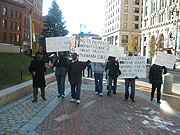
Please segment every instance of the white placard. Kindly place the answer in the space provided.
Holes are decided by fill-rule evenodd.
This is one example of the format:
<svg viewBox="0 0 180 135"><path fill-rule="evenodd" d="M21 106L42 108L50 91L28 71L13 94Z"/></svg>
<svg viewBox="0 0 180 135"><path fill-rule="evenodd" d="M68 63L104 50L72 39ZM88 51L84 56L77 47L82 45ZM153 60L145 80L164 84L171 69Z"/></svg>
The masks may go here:
<svg viewBox="0 0 180 135"><path fill-rule="evenodd" d="M119 57L119 67L122 74L121 73L120 78L136 78L134 77L142 78L146 78L146 57L144 56L130 56L126 57Z"/></svg>
<svg viewBox="0 0 180 135"><path fill-rule="evenodd" d="M153 62L151 63L154 64L162 66L166 66L164 67L169 68L173 69L175 61L176 61L176 56L172 55L162 52L158 51L156 56L155 57Z"/></svg>
<svg viewBox="0 0 180 135"><path fill-rule="evenodd" d="M69 38L67 37L49 37L51 38L46 38L46 51L49 52L65 51L69 51Z"/></svg>
<svg viewBox="0 0 180 135"><path fill-rule="evenodd" d="M116 45L110 45L110 52L109 56L113 56L117 58L122 57L124 57L124 47L114 46Z"/></svg>
<svg viewBox="0 0 180 135"><path fill-rule="evenodd" d="M78 48L79 49L76 49L77 54L78 52L79 57L79 61L85 61L90 60L92 62L98 62L105 63L105 59L107 59L106 48L107 44L108 43L104 41L91 39L81 38L80 40L80 44Z"/></svg>

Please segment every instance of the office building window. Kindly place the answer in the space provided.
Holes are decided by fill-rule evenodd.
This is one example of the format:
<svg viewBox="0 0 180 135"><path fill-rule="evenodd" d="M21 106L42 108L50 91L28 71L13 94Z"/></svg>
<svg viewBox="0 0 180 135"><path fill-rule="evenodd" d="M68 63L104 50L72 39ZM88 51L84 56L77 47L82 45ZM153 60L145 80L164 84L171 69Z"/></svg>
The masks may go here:
<svg viewBox="0 0 180 135"><path fill-rule="evenodd" d="M126 14L124 14L124 20L128 20L128 15Z"/></svg>
<svg viewBox="0 0 180 135"><path fill-rule="evenodd" d="M10 33L9 36L9 42L12 42L12 33Z"/></svg>
<svg viewBox="0 0 180 135"><path fill-rule="evenodd" d="M13 34L13 42L16 42L16 34Z"/></svg>
<svg viewBox="0 0 180 135"><path fill-rule="evenodd" d="M14 22L14 30L17 30L17 22Z"/></svg>
<svg viewBox="0 0 180 135"><path fill-rule="evenodd" d="M7 15L7 8L3 8L3 15Z"/></svg>
<svg viewBox="0 0 180 135"><path fill-rule="evenodd" d="M133 24L133 29L139 29L139 25L137 24Z"/></svg>
<svg viewBox="0 0 180 135"><path fill-rule="evenodd" d="M14 11L14 18L17 18L17 11Z"/></svg>
<svg viewBox="0 0 180 135"><path fill-rule="evenodd" d="M124 28L127 28L127 23L124 23Z"/></svg>
<svg viewBox="0 0 180 135"><path fill-rule="evenodd" d="M18 29L16 30L20 30L21 24L22 23L18 23Z"/></svg>
<svg viewBox="0 0 180 135"><path fill-rule="evenodd" d="M10 16L13 17L13 11L14 10L10 9Z"/></svg>
<svg viewBox="0 0 180 135"><path fill-rule="evenodd" d="M139 0L133 0L133 4L135 5L139 5Z"/></svg>
<svg viewBox="0 0 180 135"><path fill-rule="evenodd" d="M133 13L139 13L139 8L133 8Z"/></svg>
<svg viewBox="0 0 180 135"><path fill-rule="evenodd" d="M128 12L128 7L126 5L124 8L124 12Z"/></svg>
<svg viewBox="0 0 180 135"><path fill-rule="evenodd" d="M26 41L28 41L28 32L26 32Z"/></svg>
<svg viewBox="0 0 180 135"><path fill-rule="evenodd" d="M18 18L21 19L21 12L19 12L19 14Z"/></svg>
<svg viewBox="0 0 180 135"><path fill-rule="evenodd" d="M13 22L11 20L9 23L9 29L12 30L13 26Z"/></svg>
<svg viewBox="0 0 180 135"><path fill-rule="evenodd" d="M3 20L3 28L6 28L6 20Z"/></svg>
<svg viewBox="0 0 180 135"><path fill-rule="evenodd" d="M139 16L133 16L133 21L139 21Z"/></svg>
<svg viewBox="0 0 180 135"><path fill-rule="evenodd" d="M128 0L124 0L126 1L123 3L128 4Z"/></svg>
<svg viewBox="0 0 180 135"><path fill-rule="evenodd" d="M20 35L18 33L17 38L17 42L20 42Z"/></svg>
<svg viewBox="0 0 180 135"><path fill-rule="evenodd" d="M122 43L128 43L128 35L122 35Z"/></svg>
<svg viewBox="0 0 180 135"><path fill-rule="evenodd" d="M2 41L6 41L6 32L3 32L2 37Z"/></svg>
<svg viewBox="0 0 180 135"><path fill-rule="evenodd" d="M24 17L24 26L26 26L26 17Z"/></svg>
<svg viewBox="0 0 180 135"><path fill-rule="evenodd" d="M29 21L27 17L27 28L29 25Z"/></svg>

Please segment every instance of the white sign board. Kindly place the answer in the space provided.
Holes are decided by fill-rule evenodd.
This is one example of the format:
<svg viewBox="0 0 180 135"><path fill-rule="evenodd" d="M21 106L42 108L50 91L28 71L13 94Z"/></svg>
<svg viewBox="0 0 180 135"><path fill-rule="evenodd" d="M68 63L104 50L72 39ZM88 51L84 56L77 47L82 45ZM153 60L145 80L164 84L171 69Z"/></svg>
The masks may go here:
<svg viewBox="0 0 180 135"><path fill-rule="evenodd" d="M76 48L76 51L79 55L79 61L85 61L90 60L92 62L96 62L105 63L105 59L107 59L106 50L107 42L103 42L105 41L91 39L81 38L80 40L80 44L78 48L77 50Z"/></svg>
<svg viewBox="0 0 180 135"><path fill-rule="evenodd" d="M146 57L144 56L130 56L126 57L119 57L119 67L122 74L121 73L120 78L136 78L134 77L142 78L146 78Z"/></svg>
<svg viewBox="0 0 180 135"><path fill-rule="evenodd" d="M163 52L158 51L156 56L155 57L154 61L152 63L157 65L164 66L168 68L169 68L173 69L175 61L176 61L176 57L173 55L168 54Z"/></svg>
<svg viewBox="0 0 180 135"><path fill-rule="evenodd" d="M120 57L124 57L124 47L114 46L116 45L111 45L110 44L109 49L108 53L109 51L108 55L111 56L118 58Z"/></svg>
<svg viewBox="0 0 180 135"><path fill-rule="evenodd" d="M52 52L65 51L69 51L69 38L67 37L49 37L51 38L46 38L46 51L48 52Z"/></svg>

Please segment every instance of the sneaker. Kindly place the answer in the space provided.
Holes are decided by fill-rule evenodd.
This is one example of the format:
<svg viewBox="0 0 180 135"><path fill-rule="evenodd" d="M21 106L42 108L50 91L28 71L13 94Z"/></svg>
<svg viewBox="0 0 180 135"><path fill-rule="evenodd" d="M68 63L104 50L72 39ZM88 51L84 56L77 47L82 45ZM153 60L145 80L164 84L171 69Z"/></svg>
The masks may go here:
<svg viewBox="0 0 180 135"><path fill-rule="evenodd" d="M113 94L116 95L116 91L113 90Z"/></svg>
<svg viewBox="0 0 180 135"><path fill-rule="evenodd" d="M98 95L98 92L95 92L95 95Z"/></svg>
<svg viewBox="0 0 180 135"><path fill-rule="evenodd" d="M160 100L159 102L158 100L157 103L161 104Z"/></svg>
<svg viewBox="0 0 180 135"><path fill-rule="evenodd" d="M32 100L33 103L37 102L37 100Z"/></svg>
<svg viewBox="0 0 180 135"><path fill-rule="evenodd" d="M77 100L73 98L69 101L74 102Z"/></svg>
<svg viewBox="0 0 180 135"><path fill-rule="evenodd" d="M107 92L107 95L110 96L112 94L109 92Z"/></svg>
<svg viewBox="0 0 180 135"><path fill-rule="evenodd" d="M153 101L152 97L150 100L151 101Z"/></svg>
<svg viewBox="0 0 180 135"><path fill-rule="evenodd" d="M134 99L130 99L134 102L136 101Z"/></svg>
<svg viewBox="0 0 180 135"><path fill-rule="evenodd" d="M64 99L65 97L65 95L60 96Z"/></svg>
<svg viewBox="0 0 180 135"><path fill-rule="evenodd" d="M58 95L58 98L60 98L60 95Z"/></svg>
<svg viewBox="0 0 180 135"><path fill-rule="evenodd" d="M127 101L129 99L125 98L124 101Z"/></svg>
<svg viewBox="0 0 180 135"><path fill-rule="evenodd" d="M77 100L76 103L79 104L80 104L80 100Z"/></svg>
<svg viewBox="0 0 180 135"><path fill-rule="evenodd" d="M102 92L101 94L100 92L99 96L103 96Z"/></svg>

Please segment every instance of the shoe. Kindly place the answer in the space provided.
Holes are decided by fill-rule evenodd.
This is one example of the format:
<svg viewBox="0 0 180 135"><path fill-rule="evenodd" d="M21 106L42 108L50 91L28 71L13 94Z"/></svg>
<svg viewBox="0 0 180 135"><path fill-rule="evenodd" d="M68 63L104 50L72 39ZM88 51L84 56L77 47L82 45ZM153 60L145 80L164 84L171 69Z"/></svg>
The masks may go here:
<svg viewBox="0 0 180 135"><path fill-rule="evenodd" d="M129 100L125 98L124 101L125 101Z"/></svg>
<svg viewBox="0 0 180 135"><path fill-rule="evenodd" d="M60 98L60 95L58 95L58 98Z"/></svg>
<svg viewBox="0 0 180 135"><path fill-rule="evenodd" d="M160 100L159 102L158 100L157 103L161 104Z"/></svg>
<svg viewBox="0 0 180 135"><path fill-rule="evenodd" d="M80 100L77 100L76 103L79 104L80 104Z"/></svg>
<svg viewBox="0 0 180 135"><path fill-rule="evenodd" d="M103 96L102 92L101 94L100 92L99 96Z"/></svg>
<svg viewBox="0 0 180 135"><path fill-rule="evenodd" d="M108 92L107 91L107 95L110 96L112 94Z"/></svg>
<svg viewBox="0 0 180 135"><path fill-rule="evenodd" d="M152 99L151 97L150 101L154 100Z"/></svg>
<svg viewBox="0 0 180 135"><path fill-rule="evenodd" d="M77 100L73 98L69 101L74 102Z"/></svg>
<svg viewBox="0 0 180 135"><path fill-rule="evenodd" d="M65 97L65 95L60 96L64 99Z"/></svg>
<svg viewBox="0 0 180 135"><path fill-rule="evenodd" d="M95 95L98 95L98 92L95 92Z"/></svg>
<svg viewBox="0 0 180 135"><path fill-rule="evenodd" d="M36 100L32 100L33 103L38 101Z"/></svg>
<svg viewBox="0 0 180 135"><path fill-rule="evenodd" d="M134 102L136 101L134 99L130 99Z"/></svg>
<svg viewBox="0 0 180 135"><path fill-rule="evenodd" d="M41 98L45 101L46 101L46 98Z"/></svg>
<svg viewBox="0 0 180 135"><path fill-rule="evenodd" d="M113 91L113 94L116 95L116 91Z"/></svg>

